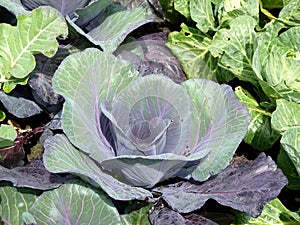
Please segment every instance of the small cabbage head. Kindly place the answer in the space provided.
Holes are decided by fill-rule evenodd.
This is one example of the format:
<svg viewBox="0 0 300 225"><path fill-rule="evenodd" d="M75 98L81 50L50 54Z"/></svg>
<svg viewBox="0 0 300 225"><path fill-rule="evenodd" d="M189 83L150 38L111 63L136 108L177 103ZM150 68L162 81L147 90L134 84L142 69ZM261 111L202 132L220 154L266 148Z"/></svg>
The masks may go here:
<svg viewBox="0 0 300 225"><path fill-rule="evenodd" d="M236 149L246 133L249 120L249 116L247 110L236 98L230 86L203 79L191 79L177 84L167 77L162 75L150 75L142 77L127 63L118 59L111 55L95 49L88 49L80 53L73 54L65 59L56 72L53 81L55 90L65 98L65 103L62 115L62 124L65 135L56 135L46 142L46 151L44 157L46 167L52 172L70 172L80 176L92 183L99 186L113 198L124 200L145 197L151 195L147 190L160 182L173 177L191 177L196 180L203 181L225 168L229 163Z"/></svg>

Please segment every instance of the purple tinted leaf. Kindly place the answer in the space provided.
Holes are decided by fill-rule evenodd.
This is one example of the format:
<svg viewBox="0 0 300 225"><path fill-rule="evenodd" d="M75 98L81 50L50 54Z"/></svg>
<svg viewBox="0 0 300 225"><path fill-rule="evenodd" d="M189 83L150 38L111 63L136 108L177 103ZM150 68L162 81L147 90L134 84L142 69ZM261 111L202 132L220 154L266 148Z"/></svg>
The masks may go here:
<svg viewBox="0 0 300 225"><path fill-rule="evenodd" d="M161 193L164 200L175 210L183 213L187 213L195 210L201 208L208 199L213 199L224 205L229 206L235 209L246 212L256 218L261 212L266 203L277 197L283 187L287 184L287 180L280 169L278 169L274 161L263 153L261 153L256 160L237 167L233 164L229 166L215 177L201 184L193 184L189 182L180 182L169 186L156 188L155 190Z"/></svg>
<svg viewBox="0 0 300 225"><path fill-rule="evenodd" d="M49 58L43 55L36 55L36 62L37 64L35 70L32 72L28 83L31 87L33 96L37 103L43 106L51 111L51 107L54 108L57 104L59 108L63 100L62 96L55 93L52 87L52 78L54 73L59 65L63 59L69 55L69 51L64 48L59 48L55 56L51 58Z"/></svg>
<svg viewBox="0 0 300 225"><path fill-rule="evenodd" d="M75 179L67 182L56 189L43 192L43 193L34 203L29 210L27 217L31 216L31 220L34 219L39 224L56 225L60 224L69 225L81 224L88 225L113 224L120 225L121 221L120 216L117 210L114 206L111 200L104 192L89 185L80 180L75 180Z"/></svg>
<svg viewBox="0 0 300 225"><path fill-rule="evenodd" d="M0 166L0 180L4 180L12 182L16 187L25 187L42 190L46 190L55 188L60 186L64 182L69 179L75 177L71 175L64 176L53 174L46 170L43 164L41 157L39 157L27 165L22 167L16 167L12 169L8 169L4 167Z"/></svg>
<svg viewBox="0 0 300 225"><path fill-rule="evenodd" d="M180 64L176 58L171 52L165 45L166 41L165 38L169 34L166 32L161 32L148 35L144 36L135 41L122 45L118 48L114 54L118 57L124 60L128 61L138 70L141 75L162 74L171 78L175 83L180 83L187 79Z"/></svg>
<svg viewBox="0 0 300 225"><path fill-rule="evenodd" d="M22 4L26 9L31 10L40 6L45 6L43 5L51 6L59 11L60 11L61 14L65 16L74 12L75 10L76 9L85 7L91 0L21 0Z"/></svg>
<svg viewBox="0 0 300 225"><path fill-rule="evenodd" d="M218 224L208 219L196 214L191 214L183 216L177 212L174 211L166 207L165 208L162 204L158 204L150 211L149 216L149 218L151 222L152 225L170 225L168 224L177 225L200 225L198 224L205 225L216 225Z"/></svg>
<svg viewBox="0 0 300 225"><path fill-rule="evenodd" d="M192 176L196 181L203 181L207 179L211 176L218 173L226 167L232 158L235 151L243 139L247 132L250 119L249 114L246 107L236 98L232 89L229 85L223 84L219 84L215 82L204 79L190 79L182 83L190 98L193 105L193 110L191 120L191 129L187 151L194 155L207 151L208 155L201 162L195 170L193 171Z"/></svg>
<svg viewBox="0 0 300 225"><path fill-rule="evenodd" d="M43 157L45 166L50 172L57 173L71 173L76 175L80 177L86 181L97 187L101 187L108 195L115 199L120 200L128 200L137 199L144 200L147 198L151 198L152 196L151 192L141 188L131 186L121 182L103 171L103 170L97 162L88 156L88 155L77 149L71 144L65 136L61 134L57 134L51 138L47 139L45 143L45 152Z"/></svg>
<svg viewBox="0 0 300 225"><path fill-rule="evenodd" d="M0 91L0 100L9 113L10 113L19 118L24 118L36 115L42 112L42 109L34 102L30 100L20 97L19 98L5 94L3 91Z"/></svg>

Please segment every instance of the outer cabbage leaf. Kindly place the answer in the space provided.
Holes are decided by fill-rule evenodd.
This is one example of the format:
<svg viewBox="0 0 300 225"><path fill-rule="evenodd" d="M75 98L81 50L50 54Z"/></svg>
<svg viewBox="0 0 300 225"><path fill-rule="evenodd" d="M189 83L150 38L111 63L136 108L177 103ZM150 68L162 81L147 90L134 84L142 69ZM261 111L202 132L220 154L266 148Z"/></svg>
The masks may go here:
<svg viewBox="0 0 300 225"><path fill-rule="evenodd" d="M217 81L216 76L214 72L217 66L217 60L210 55L209 48L212 40L208 36L196 29L190 28L184 24L180 24L182 29L180 32L175 31L169 34L167 45L173 53L181 63L186 74L188 78L204 78Z"/></svg>
<svg viewBox="0 0 300 225"><path fill-rule="evenodd" d="M283 98L294 101L299 103L300 95L300 89L298 75L300 66L299 59L300 54L298 48L299 42L297 38L292 38L300 35L300 28L296 26L285 31L286 28L284 24L274 21L269 24L264 31L259 34L257 41L257 47L253 56L253 68L259 80L260 85L266 94L273 99Z"/></svg>
<svg viewBox="0 0 300 225"><path fill-rule="evenodd" d="M293 163L289 157L289 156L283 148L281 148L277 158L277 163L279 167L280 167L287 178L288 178L289 182L287 186L288 189L295 190L300 190L300 177Z"/></svg>
<svg viewBox="0 0 300 225"><path fill-rule="evenodd" d="M267 59L264 72L264 78L268 85L272 88L273 92L269 92L268 94L275 98L282 98L300 103L300 81L299 77L300 69L300 60L296 60L288 58L285 58L280 55L276 53L271 53Z"/></svg>
<svg viewBox="0 0 300 225"><path fill-rule="evenodd" d="M43 110L33 101L20 97L11 96L6 94L2 91L0 91L0 101L4 106L8 112L19 118L25 118L40 114Z"/></svg>
<svg viewBox="0 0 300 225"><path fill-rule="evenodd" d="M27 188L17 188L12 186L7 183L9 182L1 182L0 187L0 224L4 224L23 225L22 217L22 213L27 212L36 199L40 193L40 191L35 190Z"/></svg>
<svg viewBox="0 0 300 225"><path fill-rule="evenodd" d="M220 57L219 66L221 66L223 69L231 71L235 76L241 80L250 82L256 86L257 82L257 78L253 70L252 65L252 57L255 49L255 45L254 41L256 36L254 29L258 22L250 16L244 15L231 20L229 22L230 29L224 28L218 30L214 36L212 43L209 49L211 53L214 57Z"/></svg>
<svg viewBox="0 0 300 225"><path fill-rule="evenodd" d="M283 134L282 138L280 142L286 152L294 165L299 175L300 175L300 118L299 113L300 109L300 105L296 103L287 101L283 99L276 100L277 105L276 109L272 115L272 126L277 130Z"/></svg>
<svg viewBox="0 0 300 225"><path fill-rule="evenodd" d="M254 97L247 91L242 88L243 87L238 86L235 90L235 94L240 101L246 106L249 112L251 117L251 121L249 125L247 134L244 139L246 143L251 145L255 148L261 150L265 150L271 148L281 135L279 133L272 129L271 124L271 113L260 107L260 106Z"/></svg>
<svg viewBox="0 0 300 225"><path fill-rule="evenodd" d="M57 50L58 44L56 37L60 35L64 37L68 34L67 26L64 19L58 11L50 7L41 7L31 12L31 16L23 15L17 16L18 23L16 27L6 24L0 24L0 53L1 77L0 82L6 85L5 81L10 81L14 83L10 78L23 79L35 68L35 60L33 55L39 52L48 57L53 56ZM11 91L12 87L3 87L7 92Z"/></svg>
<svg viewBox="0 0 300 225"><path fill-rule="evenodd" d="M291 128L299 128L300 126L300 114L299 116L300 109L300 105L296 103L287 101L288 100L280 99L276 101L277 105L277 109L273 112L272 116L272 120L271 120L273 128L281 133L283 133L287 130Z"/></svg>
<svg viewBox="0 0 300 225"><path fill-rule="evenodd" d="M252 216L255 217L259 216L265 204L277 197L283 187L287 184L287 180L280 169L278 169L276 163L269 157L262 153L253 161L251 162L241 162L233 163L216 176L203 183L192 183L185 181L180 182L170 185L157 187L153 190L162 193L162 197L169 205L173 209L182 213L187 213L199 209L209 199L213 199L224 205L229 206L235 209L246 212Z"/></svg>
<svg viewBox="0 0 300 225"><path fill-rule="evenodd" d="M4 124L1 124L0 127L0 148L2 147L6 147L14 145L14 141L17 136L17 132L16 131L12 126Z"/></svg>
<svg viewBox="0 0 300 225"><path fill-rule="evenodd" d="M205 33L206 33L210 30L216 30L215 24L215 20L212 7L212 3L211 0L201 0L203 1L197 0L191 0L190 3L190 10L191 18L197 23L196 25L198 29Z"/></svg>
<svg viewBox="0 0 300 225"><path fill-rule="evenodd" d="M296 211L298 212L293 212L289 210L281 203L279 199L276 198L269 203L265 205L263 210L261 214L258 218L251 218L248 214L244 213L242 213L238 214L236 220L234 224L240 224L259 225L263 224L266 225L275 225L273 224L282 225L296 225L300 223L300 210Z"/></svg>
<svg viewBox="0 0 300 225"><path fill-rule="evenodd" d="M64 97L66 101L62 115L62 126L70 141L77 147L88 154L99 162L111 157L114 153L112 148L106 139L101 129L100 120L101 113L100 108L100 103L104 100L114 99L117 93L126 87L132 80L136 79L137 73L128 63L119 60L110 54L104 53L96 49L91 48L79 53L75 53L64 60L55 73L53 80L53 86L56 92Z"/></svg>
<svg viewBox="0 0 300 225"><path fill-rule="evenodd" d="M23 6L27 9L32 10L39 7L40 6L50 6L56 9L64 16L74 12L75 10L76 9L85 7L91 0L21 0Z"/></svg>
<svg viewBox="0 0 300 225"><path fill-rule="evenodd" d="M218 173L228 165L233 155L246 133L250 118L247 110L245 106L241 104L235 96L230 86L224 84L220 85L214 82L202 79L191 79L181 83L190 97L193 107L191 124L192 124L187 148L189 153L193 156L205 152L209 152L206 157L201 160L198 166L192 174L193 178L199 181L205 180L211 176Z"/></svg>
<svg viewBox="0 0 300 225"><path fill-rule="evenodd" d="M14 13L15 15L24 14L29 14L29 11L25 11L27 10L22 6L21 1L22 0L13 0L9 1L5 0L0 0L0 5L4 7L9 10L9 11Z"/></svg>
<svg viewBox="0 0 300 225"><path fill-rule="evenodd" d="M92 21L90 26L87 28L88 32L86 33L85 31L69 18L67 16L67 20L74 29L79 33L84 36L95 45L99 45L104 51L111 52L115 51L117 48L124 40L128 34L137 28L145 24L150 22L159 21L157 16L153 13L151 9L146 7L142 6L128 10L126 8L112 4L111 4Z"/></svg>
<svg viewBox="0 0 300 225"><path fill-rule="evenodd" d="M279 16L279 20L286 24L290 26L299 26L300 22L300 15L299 0L292 0L280 11Z"/></svg>
<svg viewBox="0 0 300 225"><path fill-rule="evenodd" d="M95 161L89 157L84 153L75 148L68 140L64 135L59 134L49 138L45 141L45 145L44 162L45 166L50 172L57 173L69 173L74 174L80 177L87 182L91 183L94 186L102 188L109 196L115 199L122 200L127 200L138 199L143 200L153 195L150 192L144 189L124 184L108 174L104 172L102 168Z"/></svg>
<svg viewBox="0 0 300 225"><path fill-rule="evenodd" d="M165 46L166 42L165 38L167 38L168 32L159 32L143 36L138 39L122 45L118 47L118 49L113 53L119 58L125 60L131 63L139 73L142 76L154 74L163 74L168 77L172 79L175 83L180 83L186 79L186 75L183 71L181 64L179 62L169 49Z"/></svg>
<svg viewBox="0 0 300 225"><path fill-rule="evenodd" d="M121 224L119 213L112 203L110 198L103 192L90 186L79 180L73 180L67 182L55 190L51 190L43 193L34 203L29 210L24 216L31 219L30 223L33 222L40 225L44 224L50 225L54 225L58 224L62 225L77 224L84 224L88 225L97 224L102 224L106 225L115 224Z"/></svg>

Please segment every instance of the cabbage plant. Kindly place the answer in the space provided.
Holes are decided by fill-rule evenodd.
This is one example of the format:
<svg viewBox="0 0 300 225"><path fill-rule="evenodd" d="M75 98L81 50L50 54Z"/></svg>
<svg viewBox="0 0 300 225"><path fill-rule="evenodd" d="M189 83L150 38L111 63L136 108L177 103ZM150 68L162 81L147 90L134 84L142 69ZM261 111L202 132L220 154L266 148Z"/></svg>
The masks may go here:
<svg viewBox="0 0 300 225"><path fill-rule="evenodd" d="M44 162L46 167L50 172L59 173L66 172L75 174L97 187L101 187L111 197L119 200L142 199L153 196L149 190L157 184L170 178L176 177L193 179L199 181L205 181L211 176L218 173L228 165L234 153L247 131L249 117L247 109L238 101L229 85L216 83L205 79L191 79L177 84L167 77L162 75L150 75L142 77L137 72L130 64L115 57L111 54L91 48L66 57L55 73L53 83L55 91L63 96L65 100L62 116L62 126L65 134L58 134L48 139L45 144Z"/></svg>

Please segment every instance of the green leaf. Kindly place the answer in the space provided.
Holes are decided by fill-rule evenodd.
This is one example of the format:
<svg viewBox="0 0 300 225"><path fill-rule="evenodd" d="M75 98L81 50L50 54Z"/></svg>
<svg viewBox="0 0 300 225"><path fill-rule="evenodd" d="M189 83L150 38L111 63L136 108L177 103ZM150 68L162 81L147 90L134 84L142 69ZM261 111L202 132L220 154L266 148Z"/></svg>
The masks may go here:
<svg viewBox="0 0 300 225"><path fill-rule="evenodd" d="M101 162L110 155L113 150L109 147L110 145L102 133L99 129L100 110L99 106L102 101L114 99L118 93L126 87L133 80L137 78L137 73L129 63L119 60L111 54L100 51L97 49L91 48L79 53L75 53L65 58L55 73L53 80L53 87L57 93L63 95L66 101L62 115L62 124L64 131L72 143L81 150L84 151L99 162Z"/></svg>
<svg viewBox="0 0 300 225"><path fill-rule="evenodd" d="M257 84L257 79L252 67L252 57L255 49L255 45L254 43L256 36L254 29L257 23L252 17L246 15L244 16L240 16L234 19L229 22L230 29L223 28L217 31L214 37L211 45L209 49L211 53L214 57L220 57L219 66L221 66L223 69L231 71L235 76L241 80L250 82L255 85Z"/></svg>
<svg viewBox="0 0 300 225"><path fill-rule="evenodd" d="M264 79L269 87L273 89L273 93L265 90L270 96L274 96L276 98L283 98L287 100L294 101L300 104L300 82L299 78L300 68L300 61L284 57L274 52L272 52L269 56L266 61L264 73Z"/></svg>
<svg viewBox="0 0 300 225"><path fill-rule="evenodd" d="M252 146L257 149L261 150L265 150L271 148L276 141L280 136L280 134L273 130L271 126L271 113L261 108L259 104L256 100L249 92L242 88L243 87L238 86L235 90L235 94L238 99L246 106L251 116L251 120L249 125L247 134L244 139L244 141Z"/></svg>
<svg viewBox="0 0 300 225"><path fill-rule="evenodd" d="M3 147L8 147L14 145L14 141L17 136L17 132L16 131L12 126L4 124L0 125L0 148Z"/></svg>
<svg viewBox="0 0 300 225"><path fill-rule="evenodd" d="M299 128L300 126L300 113L299 115L300 109L300 104L299 104L282 99L280 99L276 101L277 105L277 109L273 112L271 121L272 125L273 128L281 133L282 133L291 128Z"/></svg>
<svg viewBox="0 0 300 225"><path fill-rule="evenodd" d="M299 8L300 1L298 0L292 0L280 11L278 19L282 22L290 26L299 26L300 22L300 6Z"/></svg>
<svg viewBox="0 0 300 225"><path fill-rule="evenodd" d="M240 16L247 15L251 16L252 17L256 20L258 21L259 15L259 3L258 1L246 0L222 0L221 2L216 5L220 27L226 27L229 22L234 19Z"/></svg>
<svg viewBox="0 0 300 225"><path fill-rule="evenodd" d="M105 193L79 180L72 180L62 185L57 189L44 192L34 203L28 211L39 225L54 225L58 224L62 225L75 224L88 224L86 225L99 224L107 225L114 224L121 224L120 216L110 199Z"/></svg>
<svg viewBox="0 0 300 225"><path fill-rule="evenodd" d="M292 212L286 208L285 207L280 201L280 200L276 198L266 205L265 205L261 215L257 218L253 218L248 215L249 214L243 213L238 214L237 219L234 224L240 224L259 225L263 224L266 225L296 225L300 223L300 211L294 212Z"/></svg>
<svg viewBox="0 0 300 225"><path fill-rule="evenodd" d="M131 10L118 10L105 18L104 21L99 24L90 31L86 33L79 27L68 18L66 19L78 32L86 37L90 41L94 44L100 46L104 51L108 52L112 52L116 50L118 46L122 43L128 34L137 28L147 23L157 21L158 19L156 15L149 9L144 7L138 7Z"/></svg>
<svg viewBox="0 0 300 225"><path fill-rule="evenodd" d="M0 122L1 122L6 118L6 114L1 110L0 111Z"/></svg>
<svg viewBox="0 0 300 225"><path fill-rule="evenodd" d="M300 127L296 127L298 128L290 128L285 132L284 133L281 140L281 144L293 163L297 171L299 176L300 176Z"/></svg>
<svg viewBox="0 0 300 225"><path fill-rule="evenodd" d="M277 158L277 163L279 167L280 167L285 175L288 179L289 183L288 182L287 188L291 189L292 190L300 190L300 177L293 163L289 157L289 156L283 148L281 148Z"/></svg>
<svg viewBox="0 0 300 225"><path fill-rule="evenodd" d="M284 7L284 5L285 5L290 1L288 0L261 0L262 3L264 8L269 9L273 9L275 8L280 9Z"/></svg>
<svg viewBox="0 0 300 225"><path fill-rule="evenodd" d="M211 0L191 0L190 3L190 10L191 18L197 23L196 26L198 29L204 33L206 33L211 30L214 31L216 30L215 23L215 19L213 13L212 5Z"/></svg>
<svg viewBox="0 0 300 225"><path fill-rule="evenodd" d="M191 17L190 12L190 1L192 0L174 0L174 8L183 15L187 18L190 18Z"/></svg>
<svg viewBox="0 0 300 225"><path fill-rule="evenodd" d="M277 106L275 111L273 112L271 121L274 129L282 133L283 135L281 140L281 144L285 151L289 157L299 175L300 175L300 117L299 113L300 109L300 104L295 103L287 101L283 99L276 100Z"/></svg>
<svg viewBox="0 0 300 225"><path fill-rule="evenodd" d="M21 0L9 0L11 1L4 0L0 0L0 5L4 7L9 10L9 11L14 13L15 15L24 14L29 14L29 11L25 10L25 9L22 5Z"/></svg>
<svg viewBox="0 0 300 225"><path fill-rule="evenodd" d="M152 204L147 204L134 202L134 203L125 208L124 214L121 215L122 223L122 225L150 225L150 223L148 217L149 212L152 207Z"/></svg>
<svg viewBox="0 0 300 225"><path fill-rule="evenodd" d="M188 78L204 78L212 80L217 80L216 76L214 72L217 66L217 60L210 55L209 49L211 42L211 38L198 30L187 26L185 24L181 24L182 30L179 32L175 31L169 34L167 46L171 49L172 52L177 58L183 67L184 71Z"/></svg>
<svg viewBox="0 0 300 225"><path fill-rule="evenodd" d="M64 135L56 135L52 138L46 140L45 145L45 152L43 157L45 166L50 172L57 173L71 173L76 175L80 177L87 182L91 183L95 186L100 187L110 196L115 199L122 200L129 200L136 199L145 200L143 199L153 196L150 192L142 188L135 187L122 183L113 177L103 171L103 170L94 160L89 157L84 153L74 147L68 140Z"/></svg>
<svg viewBox="0 0 300 225"><path fill-rule="evenodd" d="M2 182L0 185L0 223L5 220L10 222L10 224L17 225L23 225L22 217L22 213L24 212L28 212L29 209L36 199L38 195L40 192L36 190L28 189L30 188L17 188L13 187L6 182Z"/></svg>
<svg viewBox="0 0 300 225"><path fill-rule="evenodd" d="M246 134L250 118L246 107L238 101L233 92L231 87L224 84L220 85L217 83L203 79L190 79L182 83L182 84L190 97L193 107L193 111L191 117L191 129L189 139L188 146L195 146L195 153L190 156L208 152L204 159L203 158L197 167L193 172L192 177L197 180L201 181L205 180L212 175L218 173L226 167L232 158L235 151Z"/></svg>
<svg viewBox="0 0 300 225"><path fill-rule="evenodd" d="M18 15L17 18L18 22L17 27L6 24L0 24L0 65L4 65L1 69L1 83L11 76L18 78L24 78L35 68L35 60L33 54L41 53L49 57L54 55L58 47L58 43L56 39L57 36L61 36L65 37L68 33L67 26L64 19L59 12L52 8L44 6L34 10L31 12L30 16L24 15Z"/></svg>

